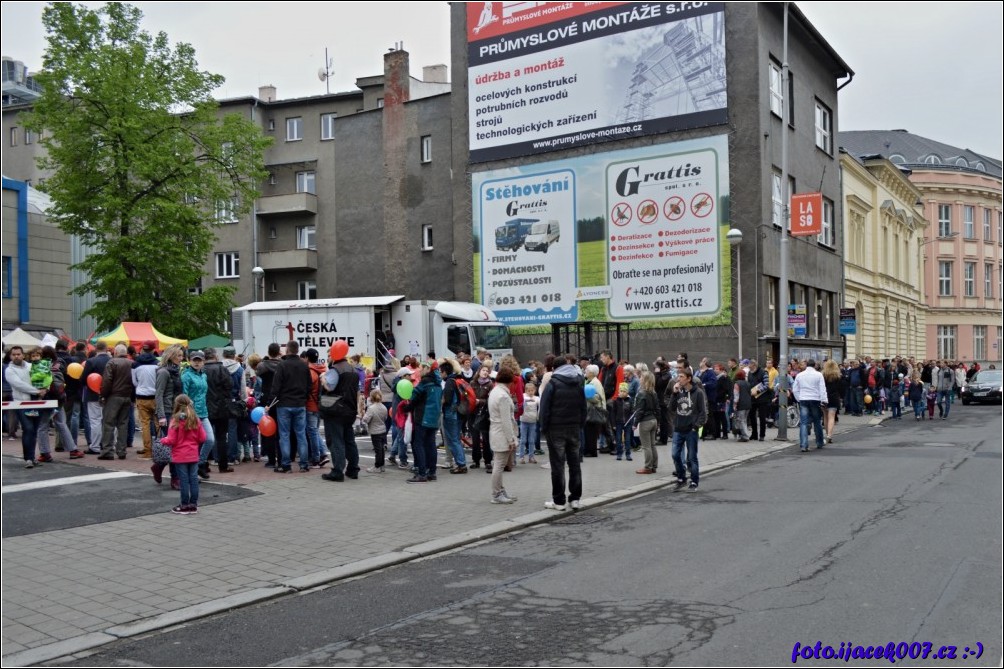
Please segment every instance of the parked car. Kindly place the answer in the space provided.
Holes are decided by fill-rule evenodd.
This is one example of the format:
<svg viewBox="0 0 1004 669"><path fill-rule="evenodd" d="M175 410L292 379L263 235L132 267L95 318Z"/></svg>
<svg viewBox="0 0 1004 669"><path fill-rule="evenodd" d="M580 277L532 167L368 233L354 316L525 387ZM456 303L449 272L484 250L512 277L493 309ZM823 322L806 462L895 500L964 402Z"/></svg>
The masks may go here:
<svg viewBox="0 0 1004 669"><path fill-rule="evenodd" d="M964 405L972 403L1002 403L1002 386L1004 386L1004 370L980 370L972 379L968 380L961 390L961 398Z"/></svg>

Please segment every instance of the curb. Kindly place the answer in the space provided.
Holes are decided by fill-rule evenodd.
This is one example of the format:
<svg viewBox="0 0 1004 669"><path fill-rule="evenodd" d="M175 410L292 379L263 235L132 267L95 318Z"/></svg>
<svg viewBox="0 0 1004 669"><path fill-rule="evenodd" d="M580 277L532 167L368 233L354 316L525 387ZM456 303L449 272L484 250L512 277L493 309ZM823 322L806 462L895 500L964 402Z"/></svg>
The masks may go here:
<svg viewBox="0 0 1004 669"><path fill-rule="evenodd" d="M171 611L151 617L62 641L6 655L1 658L3 666L28 666L70 657L100 648L113 642L165 629L202 618L312 589L328 586L390 567L452 550L501 535L539 525L577 513L571 510L559 512L540 510L472 530L406 547L399 550L288 580L274 586L255 589ZM612 491L581 500L581 510L588 510L651 493L672 486L676 479L671 476L647 480L624 489ZM777 442L765 451L736 457L710 465L702 470L702 477L735 468L740 465L779 452L798 443L791 441ZM863 427L876 427L884 421L884 417L874 419Z"/></svg>

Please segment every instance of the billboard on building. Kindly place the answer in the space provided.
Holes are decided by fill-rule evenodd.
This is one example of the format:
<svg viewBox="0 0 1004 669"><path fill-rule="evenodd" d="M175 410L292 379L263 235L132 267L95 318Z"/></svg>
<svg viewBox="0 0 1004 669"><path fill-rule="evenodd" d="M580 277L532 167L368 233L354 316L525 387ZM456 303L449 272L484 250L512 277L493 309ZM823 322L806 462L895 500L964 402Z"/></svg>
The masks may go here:
<svg viewBox="0 0 1004 669"><path fill-rule="evenodd" d="M727 135L709 137L472 174L474 233L475 301L487 305L509 326L532 326L571 321L629 321L642 328L716 325L731 323L728 245L721 242L728 227L728 174Z"/></svg>
<svg viewBox="0 0 1004 669"><path fill-rule="evenodd" d="M479 162L538 153L620 139L725 123L727 119L724 3L689 2L640 4L616 2L576 3L519 2L476 2L467 4L468 72L470 162Z"/></svg>

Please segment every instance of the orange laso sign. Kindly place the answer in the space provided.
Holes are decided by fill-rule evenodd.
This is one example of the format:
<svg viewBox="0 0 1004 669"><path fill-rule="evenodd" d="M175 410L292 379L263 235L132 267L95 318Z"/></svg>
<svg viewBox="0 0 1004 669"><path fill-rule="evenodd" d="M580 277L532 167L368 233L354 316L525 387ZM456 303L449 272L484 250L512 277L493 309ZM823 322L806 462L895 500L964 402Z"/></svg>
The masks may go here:
<svg viewBox="0 0 1004 669"><path fill-rule="evenodd" d="M804 193L792 195L790 205L790 232L792 236L814 236L822 233L823 211L822 193Z"/></svg>

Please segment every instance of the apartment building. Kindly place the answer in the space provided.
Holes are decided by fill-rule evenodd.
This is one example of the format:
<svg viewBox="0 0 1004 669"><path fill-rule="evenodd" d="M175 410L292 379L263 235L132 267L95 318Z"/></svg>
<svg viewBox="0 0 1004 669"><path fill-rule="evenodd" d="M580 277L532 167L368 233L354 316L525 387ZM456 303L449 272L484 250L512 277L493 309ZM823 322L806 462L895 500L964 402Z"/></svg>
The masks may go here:
<svg viewBox="0 0 1004 669"><path fill-rule="evenodd" d="M901 130L844 132L839 135L839 143L852 155L881 155L906 172L910 181L920 192L921 211L928 224L920 250L927 315L924 358L967 361L1000 361L1002 329L1002 225L1001 221L1002 161Z"/></svg>

